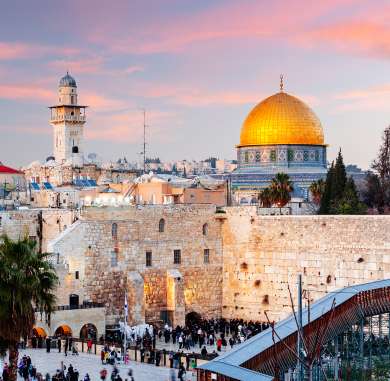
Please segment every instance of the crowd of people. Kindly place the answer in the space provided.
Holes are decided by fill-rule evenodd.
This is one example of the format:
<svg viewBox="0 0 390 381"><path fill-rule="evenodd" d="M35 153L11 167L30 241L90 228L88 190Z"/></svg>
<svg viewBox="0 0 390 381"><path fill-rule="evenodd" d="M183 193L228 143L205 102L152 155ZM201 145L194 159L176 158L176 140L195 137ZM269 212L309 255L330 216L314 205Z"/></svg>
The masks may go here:
<svg viewBox="0 0 390 381"><path fill-rule="evenodd" d="M198 358L210 359L217 356L219 352L232 348L237 344L242 342L268 328L268 324L249 321L237 320L213 319L205 320L195 315L186 319L186 325L173 327L166 324L160 328L150 326L145 328L141 333L133 330L128 338L127 347L137 348L139 357L135 360L157 366L165 366L171 368L170 380L175 380L176 373L180 381L185 379L186 372L196 367ZM42 376L33 365L30 356L23 356L18 365L18 373L22 379L32 381L77 381L81 380L90 381L90 377L87 373L82 379L78 370L71 365L66 369L58 369L54 375L46 374ZM123 381L116 364L121 363L126 365L130 362L127 355L124 359L114 343L111 345L105 344L100 353L101 362L103 366L109 365L113 367L110 378L113 381ZM46 338L44 342L39 343L40 338L32 337L31 342L33 348L42 347L38 344L46 343L46 351L50 352L53 346L60 352L66 354L78 355L77 347L71 337ZM9 367L4 364L0 381L9 381ZM89 338L86 342L87 352L91 353L93 341ZM100 373L100 380L106 380L108 373L104 367ZM131 368L125 381L133 381L134 377Z"/></svg>
<svg viewBox="0 0 390 381"><path fill-rule="evenodd" d="M171 327L167 324L161 329L157 331L159 340L167 344L171 343L176 344L179 350L184 349L188 351L192 350L198 346L202 355L207 355L207 351L206 346L214 347L218 353L224 348L226 350L229 345L232 349L236 344L241 343L258 333L268 328L268 324L249 321L239 320L213 319L208 320L196 319L192 320L188 319L184 327L179 326Z"/></svg>

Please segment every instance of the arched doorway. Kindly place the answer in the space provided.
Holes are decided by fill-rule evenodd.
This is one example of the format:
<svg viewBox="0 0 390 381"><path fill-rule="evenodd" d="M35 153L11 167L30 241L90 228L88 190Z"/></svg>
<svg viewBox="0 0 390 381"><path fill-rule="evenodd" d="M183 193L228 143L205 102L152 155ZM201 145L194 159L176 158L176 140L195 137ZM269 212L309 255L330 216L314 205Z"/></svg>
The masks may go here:
<svg viewBox="0 0 390 381"><path fill-rule="evenodd" d="M199 326L201 324L202 320L202 318L200 314L194 311L193 311L186 314L185 319L186 326L189 327Z"/></svg>
<svg viewBox="0 0 390 381"><path fill-rule="evenodd" d="M47 336L46 332L43 328L39 327L34 327L32 331L32 335L38 338L39 337L41 338L45 338Z"/></svg>
<svg viewBox="0 0 390 381"><path fill-rule="evenodd" d="M72 336L72 332L71 328L67 325L60 325L55 331L55 336Z"/></svg>
<svg viewBox="0 0 390 381"><path fill-rule="evenodd" d="M96 340L97 338L97 330L96 326L90 323L86 323L88 324L83 325L80 331L80 339L89 339Z"/></svg>

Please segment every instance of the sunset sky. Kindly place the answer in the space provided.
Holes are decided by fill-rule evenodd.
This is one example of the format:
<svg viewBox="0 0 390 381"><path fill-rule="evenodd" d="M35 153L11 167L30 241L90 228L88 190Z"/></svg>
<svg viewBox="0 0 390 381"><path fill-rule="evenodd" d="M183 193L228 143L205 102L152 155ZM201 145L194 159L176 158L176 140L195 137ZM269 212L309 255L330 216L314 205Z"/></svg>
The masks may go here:
<svg viewBox="0 0 390 381"><path fill-rule="evenodd" d="M148 156L159 157L163 160L182 159L200 159L212 156L233 160L242 122L251 108L265 97L278 91L280 73L285 73L285 91L296 95L308 103L322 121L331 160L341 146L346 161L367 168L377 152L383 129L390 123L390 1L378 0L265 1L261 0L132 0L30 1L15 0L1 4L0 17L0 161L15 167L25 165L34 160L43 160L52 153L52 134L47 106L56 103L58 82L68 69L78 83L79 103L90 105L86 127L86 153L95 152L107 160L125 156L136 161L142 148L142 107L148 111Z"/></svg>

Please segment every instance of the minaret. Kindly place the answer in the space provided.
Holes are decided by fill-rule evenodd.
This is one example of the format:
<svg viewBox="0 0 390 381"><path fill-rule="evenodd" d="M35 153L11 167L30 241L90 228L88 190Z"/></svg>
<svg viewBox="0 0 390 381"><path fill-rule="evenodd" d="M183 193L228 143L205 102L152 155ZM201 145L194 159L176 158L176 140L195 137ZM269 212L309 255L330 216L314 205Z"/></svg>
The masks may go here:
<svg viewBox="0 0 390 381"><path fill-rule="evenodd" d="M77 87L75 79L68 73L60 79L59 86L59 97L58 104L50 107L51 113L50 122L54 129L53 153L56 161L61 164L65 162L71 163L74 166L83 166L83 131L86 120L85 110L87 106L82 106L77 104Z"/></svg>

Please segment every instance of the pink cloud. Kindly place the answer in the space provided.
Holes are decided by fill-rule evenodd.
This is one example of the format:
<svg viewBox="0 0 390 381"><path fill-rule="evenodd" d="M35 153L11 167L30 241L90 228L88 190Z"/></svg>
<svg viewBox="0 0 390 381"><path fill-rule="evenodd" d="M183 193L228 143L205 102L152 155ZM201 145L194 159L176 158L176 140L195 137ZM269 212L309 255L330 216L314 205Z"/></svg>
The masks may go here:
<svg viewBox="0 0 390 381"><path fill-rule="evenodd" d="M143 115L141 110L134 110L125 112L106 114L93 114L89 117L85 132L88 139L101 140L114 142L141 143L143 138ZM147 114L147 120L148 126L152 126L154 139L165 136L166 128L172 128L176 127L175 122L177 122L177 114L163 111L149 111ZM150 136L151 132L149 131L146 133Z"/></svg>
<svg viewBox="0 0 390 381"><path fill-rule="evenodd" d="M386 111L389 109L390 99L390 84L383 84L385 85L376 86L364 89L360 89L343 92L335 95L332 97L340 104L337 106L337 110L342 111L354 110L375 111Z"/></svg>
<svg viewBox="0 0 390 381"><path fill-rule="evenodd" d="M108 112L117 111L125 108L129 108L129 102L122 100L117 99L98 94L99 93L88 91L83 91L81 95L80 94L80 99L79 103L85 104L89 106L92 110L92 112Z"/></svg>
<svg viewBox="0 0 390 381"><path fill-rule="evenodd" d="M96 43L101 43L110 49L122 53L134 53L145 54L165 52L177 52L196 43L202 43L213 40L244 38L249 39L280 38L290 42L295 35L303 34L310 29L314 21L356 2L352 0L325 0L314 2L310 2L303 0L298 0L288 5L288 12L284 1L265 2L253 1L226 2L219 6L210 6L200 11L172 19L162 19L154 22L146 29L133 30L129 31L115 24L107 30L115 30L112 34L108 33L102 34L91 30L87 38ZM116 18L112 18L111 22L116 23Z"/></svg>
<svg viewBox="0 0 390 381"><path fill-rule="evenodd" d="M95 74L103 71L103 67L104 59L101 57L92 57L94 58L74 59L69 59L71 60L63 59L55 60L48 63L48 67L60 73L62 73L66 71L70 71L72 73L82 73Z"/></svg>
<svg viewBox="0 0 390 381"><path fill-rule="evenodd" d="M75 48L64 47L44 45L40 44L30 44L19 42L8 42L0 41L0 60L12 60L28 58L34 58L56 54L54 55L69 56L79 54L79 50Z"/></svg>
<svg viewBox="0 0 390 381"><path fill-rule="evenodd" d="M46 89L42 87L37 84L23 85L12 85L0 84L0 98L5 99L14 100L18 100L41 101L50 102L56 99L56 95L54 91Z"/></svg>

